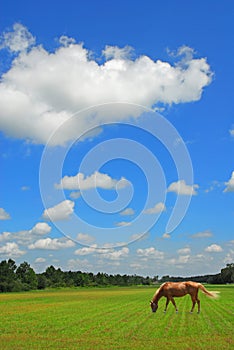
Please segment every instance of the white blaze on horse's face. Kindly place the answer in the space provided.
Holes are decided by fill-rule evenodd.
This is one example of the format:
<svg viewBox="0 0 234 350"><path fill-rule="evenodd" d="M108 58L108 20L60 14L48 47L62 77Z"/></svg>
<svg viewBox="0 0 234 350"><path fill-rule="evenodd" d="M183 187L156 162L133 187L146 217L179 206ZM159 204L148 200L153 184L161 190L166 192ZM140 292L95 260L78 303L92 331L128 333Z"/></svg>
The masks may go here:
<svg viewBox="0 0 234 350"><path fill-rule="evenodd" d="M158 304L157 304L152 301L150 301L150 305L152 310L152 312L156 312L158 308Z"/></svg>

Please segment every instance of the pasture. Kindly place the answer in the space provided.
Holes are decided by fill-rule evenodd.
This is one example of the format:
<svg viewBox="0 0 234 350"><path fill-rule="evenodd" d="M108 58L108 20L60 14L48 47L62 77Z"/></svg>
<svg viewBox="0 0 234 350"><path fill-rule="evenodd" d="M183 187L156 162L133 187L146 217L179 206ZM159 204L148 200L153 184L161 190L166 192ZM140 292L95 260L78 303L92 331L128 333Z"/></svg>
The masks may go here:
<svg viewBox="0 0 234 350"><path fill-rule="evenodd" d="M151 311L149 303L157 287L95 288L50 290L19 293L0 294L0 350L66 349L109 349L136 349L192 349L234 349L233 331L234 327L234 286L228 285L226 286L206 286L209 291L216 290L220 291L220 298L216 300L210 299L200 292L201 306L201 313L197 314L197 308L194 313L190 315L191 301L189 296L175 299L180 312L176 314L173 305L169 304L167 314L163 313L165 298L160 299L158 310L154 315Z"/></svg>

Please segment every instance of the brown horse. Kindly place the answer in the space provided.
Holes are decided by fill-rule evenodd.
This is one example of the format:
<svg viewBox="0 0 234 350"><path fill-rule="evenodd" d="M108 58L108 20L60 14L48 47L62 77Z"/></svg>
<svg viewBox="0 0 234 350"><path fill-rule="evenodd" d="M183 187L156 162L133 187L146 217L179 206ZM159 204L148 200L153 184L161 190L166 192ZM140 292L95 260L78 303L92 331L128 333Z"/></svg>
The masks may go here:
<svg viewBox="0 0 234 350"><path fill-rule="evenodd" d="M170 301L171 301L175 308L177 313L178 311L174 298L175 297L180 297L184 296L188 294L191 296L192 302L192 307L190 312L192 313L197 302L198 306L198 313L200 313L200 301L198 298L198 293L199 289L205 294L210 297L217 298L217 292L210 292L200 283L189 281L186 282L166 282L161 285L158 289L154 295L152 300L150 302L152 312L156 312L158 306L158 302L161 297L166 297L167 299L164 311L165 313L168 305Z"/></svg>

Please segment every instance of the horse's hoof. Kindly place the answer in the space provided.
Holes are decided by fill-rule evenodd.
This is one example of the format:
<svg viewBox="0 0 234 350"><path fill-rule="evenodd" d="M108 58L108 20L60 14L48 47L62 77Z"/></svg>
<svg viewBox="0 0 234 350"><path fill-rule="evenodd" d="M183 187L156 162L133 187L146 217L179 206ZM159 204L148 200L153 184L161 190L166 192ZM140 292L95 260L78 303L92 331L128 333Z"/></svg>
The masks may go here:
<svg viewBox="0 0 234 350"><path fill-rule="evenodd" d="M193 314L193 311L190 311L190 314Z"/></svg>

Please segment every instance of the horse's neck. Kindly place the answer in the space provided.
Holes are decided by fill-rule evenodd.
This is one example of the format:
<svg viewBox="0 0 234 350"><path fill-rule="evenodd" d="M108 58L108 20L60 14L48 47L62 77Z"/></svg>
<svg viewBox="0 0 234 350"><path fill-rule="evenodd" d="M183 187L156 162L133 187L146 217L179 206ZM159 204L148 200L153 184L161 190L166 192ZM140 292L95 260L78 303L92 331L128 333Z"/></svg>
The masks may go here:
<svg viewBox="0 0 234 350"><path fill-rule="evenodd" d="M156 303L157 303L160 298L162 297L162 291L160 287L156 292L153 298L153 302Z"/></svg>

